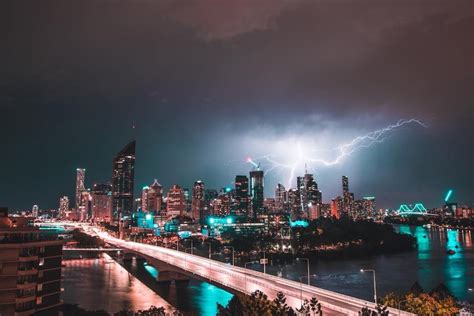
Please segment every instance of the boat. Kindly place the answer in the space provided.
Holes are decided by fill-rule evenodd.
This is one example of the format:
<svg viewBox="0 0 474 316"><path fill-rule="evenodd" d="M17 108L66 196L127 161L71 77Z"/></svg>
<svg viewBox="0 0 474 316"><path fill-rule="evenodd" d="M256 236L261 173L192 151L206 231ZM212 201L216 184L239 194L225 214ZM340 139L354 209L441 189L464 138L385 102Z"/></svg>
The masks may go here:
<svg viewBox="0 0 474 316"><path fill-rule="evenodd" d="M450 249L446 252L448 255L452 255L456 253L454 250Z"/></svg>

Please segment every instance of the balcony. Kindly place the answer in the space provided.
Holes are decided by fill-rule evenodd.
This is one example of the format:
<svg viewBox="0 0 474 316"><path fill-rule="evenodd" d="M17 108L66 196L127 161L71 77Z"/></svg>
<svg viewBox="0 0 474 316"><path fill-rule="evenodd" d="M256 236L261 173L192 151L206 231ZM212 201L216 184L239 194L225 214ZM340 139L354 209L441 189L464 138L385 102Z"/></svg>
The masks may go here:
<svg viewBox="0 0 474 316"><path fill-rule="evenodd" d="M25 296L17 296L16 301L17 304L25 303L27 302L34 301L36 298L36 296L34 292L33 293L24 295Z"/></svg>
<svg viewBox="0 0 474 316"><path fill-rule="evenodd" d="M23 268L22 269L18 269L18 276L35 275L38 273L38 269L34 268L31 268L27 269Z"/></svg>
<svg viewBox="0 0 474 316"><path fill-rule="evenodd" d="M32 282L27 282L21 283L17 283L17 289L25 289L32 288L36 287L36 281Z"/></svg>
<svg viewBox="0 0 474 316"><path fill-rule="evenodd" d="M19 262L37 261L38 261L39 258L38 255L28 255L30 256L24 255L20 255L19 260Z"/></svg>

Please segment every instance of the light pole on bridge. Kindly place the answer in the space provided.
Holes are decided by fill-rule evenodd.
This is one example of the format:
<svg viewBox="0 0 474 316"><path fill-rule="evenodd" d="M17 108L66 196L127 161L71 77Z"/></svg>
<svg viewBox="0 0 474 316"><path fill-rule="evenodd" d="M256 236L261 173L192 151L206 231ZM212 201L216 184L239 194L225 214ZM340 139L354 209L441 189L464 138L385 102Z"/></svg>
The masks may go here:
<svg viewBox="0 0 474 316"><path fill-rule="evenodd" d="M362 273L367 272L372 272L373 274L373 278L374 294L374 300L376 305L377 303L377 295L376 278L376 273L374 269L360 269L360 270Z"/></svg>

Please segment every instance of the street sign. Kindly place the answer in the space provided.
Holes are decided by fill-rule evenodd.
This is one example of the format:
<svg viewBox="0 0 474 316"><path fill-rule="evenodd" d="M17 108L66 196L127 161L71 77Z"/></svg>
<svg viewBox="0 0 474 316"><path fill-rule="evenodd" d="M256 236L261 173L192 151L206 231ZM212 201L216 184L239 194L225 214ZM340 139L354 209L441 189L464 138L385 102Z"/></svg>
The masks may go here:
<svg viewBox="0 0 474 316"><path fill-rule="evenodd" d="M260 259L260 264L268 264L268 259L266 258L264 259Z"/></svg>

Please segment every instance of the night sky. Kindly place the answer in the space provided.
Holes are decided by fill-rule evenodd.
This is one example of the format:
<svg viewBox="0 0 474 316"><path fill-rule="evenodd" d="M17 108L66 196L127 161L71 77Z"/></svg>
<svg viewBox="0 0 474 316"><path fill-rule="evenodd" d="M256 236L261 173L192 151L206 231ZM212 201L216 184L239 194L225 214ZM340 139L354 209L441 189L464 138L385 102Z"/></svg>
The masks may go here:
<svg viewBox="0 0 474 316"><path fill-rule="evenodd" d="M308 171L314 172L325 202L341 193L341 175L349 175L350 187L357 197L376 196L378 207L396 208L402 203L424 202L427 207L439 207L448 188L454 189L453 200L469 204L473 203L474 101L474 1L384 0L238 0L234 1L212 0L115 0L39 1L3 0L0 4L0 111L1 115L0 204L12 209L29 208L35 203L44 208L57 208L60 195L67 195L73 200L76 167L86 168L86 185L110 181L113 156L131 139L137 140L136 192L156 178L168 189L174 182L190 189L195 180L203 180L208 188L220 188L231 184L236 174L247 174L251 167L245 160L270 155L281 163L293 162L297 144L313 157L365 134L404 119L416 118L426 125L408 124L385 134L383 141L355 151L333 166L308 162ZM275 167L266 175L266 196L271 196L278 181L287 186L289 170ZM275 166L262 159L262 168L268 170ZM304 163L299 161L296 174L304 173Z"/></svg>

